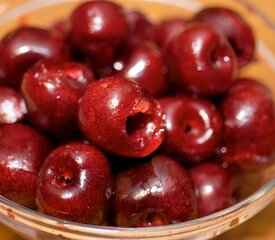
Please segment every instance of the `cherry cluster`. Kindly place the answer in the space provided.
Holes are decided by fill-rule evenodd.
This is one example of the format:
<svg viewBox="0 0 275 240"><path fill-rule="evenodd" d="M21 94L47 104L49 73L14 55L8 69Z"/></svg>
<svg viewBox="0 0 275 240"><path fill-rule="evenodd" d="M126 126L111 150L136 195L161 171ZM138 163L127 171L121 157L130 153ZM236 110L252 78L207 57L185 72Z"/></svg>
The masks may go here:
<svg viewBox="0 0 275 240"><path fill-rule="evenodd" d="M237 77L239 70L254 60L255 41L251 27L239 14L230 9L219 7L206 8L195 14L191 19L179 18L166 19L158 23L153 22L143 13L137 10L128 10L115 3L107 1L93 1L80 4L66 20L61 21L46 29L21 25L3 37L0 44L0 194L19 204L61 219L97 225L111 225L123 227L140 227L157 226L185 221L208 215L227 207L233 202L232 175L231 166L246 170L257 170L272 164L274 159L275 125L275 108L270 90L257 80Z"/></svg>

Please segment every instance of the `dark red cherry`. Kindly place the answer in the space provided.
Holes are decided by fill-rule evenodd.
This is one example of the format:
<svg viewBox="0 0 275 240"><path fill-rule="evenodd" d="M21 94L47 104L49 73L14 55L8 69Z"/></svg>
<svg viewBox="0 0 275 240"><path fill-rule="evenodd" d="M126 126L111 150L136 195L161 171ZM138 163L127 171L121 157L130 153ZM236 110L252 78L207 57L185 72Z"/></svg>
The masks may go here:
<svg viewBox="0 0 275 240"><path fill-rule="evenodd" d="M223 209L229 206L231 201L232 195L231 177L230 176L226 169L224 169L220 163L203 163L190 169L189 172L194 184L195 190L197 195L198 209L198 213L199 217L203 217Z"/></svg>
<svg viewBox="0 0 275 240"><path fill-rule="evenodd" d="M227 150L223 157L224 160L230 163L235 163L243 168L254 169L272 162L272 155L274 151L275 131L275 107L271 92L266 86L256 80L242 78L244 79L237 79L229 90L228 93L221 102L221 110L224 120L225 128L224 137Z"/></svg>
<svg viewBox="0 0 275 240"><path fill-rule="evenodd" d="M34 207L35 193L35 188L40 168L44 159L51 149L51 145L48 139L47 139L34 129L26 125L15 123L1 126L0 127L0 194L9 199L21 205L32 208Z"/></svg>
<svg viewBox="0 0 275 240"><path fill-rule="evenodd" d="M207 159L214 155L216 149L220 146L223 132L223 121L219 112L213 104L206 100L198 98L195 99L187 95L178 95L160 99L160 103L165 116L166 126L166 132L164 141L161 147L161 151L177 158L182 162L188 163L196 163Z"/></svg>
<svg viewBox="0 0 275 240"><path fill-rule="evenodd" d="M237 65L236 57L234 52L227 40L219 33L209 26L204 24L194 24L186 28L169 41L165 50L165 56L167 63L169 76L170 80L178 91L186 91L204 96L215 96L223 94L230 86L234 77Z"/></svg>
<svg viewBox="0 0 275 240"><path fill-rule="evenodd" d="M22 84L22 91L26 104L30 121L35 126L46 134L59 139L66 139L74 136L78 129L77 121L78 101L83 94L86 88L91 82L95 81L93 74L86 66L75 62L58 63L48 60L42 60L28 70L24 77Z"/></svg>
<svg viewBox="0 0 275 240"><path fill-rule="evenodd" d="M69 25L68 21L64 20L60 20L55 22L50 26L49 30L51 33L53 35L61 39L62 39L66 40L68 36L69 28L68 24Z"/></svg>
<svg viewBox="0 0 275 240"><path fill-rule="evenodd" d="M241 67L247 64L253 60L255 51L255 41L252 29L248 22L242 18L239 14L231 9L223 7L209 7L211 8L206 8L202 10L196 14L193 20L202 22L210 25L226 36L233 48L237 56L238 60L238 66Z"/></svg>
<svg viewBox="0 0 275 240"><path fill-rule="evenodd" d="M158 97L162 96L167 92L168 84L166 78L167 68L164 61L162 53L158 47L152 42L147 41L142 43L134 44L127 49L127 56L123 59L124 65L123 69L118 73L119 76L136 81L141 87L145 89L154 97Z"/></svg>
<svg viewBox="0 0 275 240"><path fill-rule="evenodd" d="M9 124L21 121L26 115L27 112L25 102L20 92L19 92L14 89L6 87L0 87L0 125L5 124Z"/></svg>
<svg viewBox="0 0 275 240"><path fill-rule="evenodd" d="M72 43L83 53L90 58L95 67L101 67L110 66L114 61L119 49L127 40L129 33L129 28L122 7L115 3L108 1L89 1L91 2L86 2L78 6L72 13L70 17L70 30L69 37Z"/></svg>
<svg viewBox="0 0 275 240"><path fill-rule="evenodd" d="M163 117L158 102L150 96L135 83L119 77L111 77L99 80L91 84L87 89L80 101L79 110L79 121L80 127L84 135L89 141L102 149L114 154L129 157L143 157L148 155L157 149L163 140L164 134L164 130Z"/></svg>
<svg viewBox="0 0 275 240"><path fill-rule="evenodd" d="M197 204L194 190L191 178L183 167L174 160L169 157L161 155L156 155L148 162L133 166L118 173L115 178L114 197L112 207L113 217L116 225L122 227L149 227L158 226L191 220L197 217Z"/></svg>
<svg viewBox="0 0 275 240"><path fill-rule="evenodd" d="M151 21L143 12L136 10L132 10L125 13L126 19L128 23L130 32L128 41L133 43L140 42L144 40L149 40L154 41L156 37L156 29L154 25Z"/></svg>
<svg viewBox="0 0 275 240"><path fill-rule="evenodd" d="M90 145L75 142L60 146L51 152L46 159L39 173L39 177L37 183L36 202L39 208L39 211L49 215L63 219L84 223L100 225L105 222L109 208L113 182L112 175L108 160L105 155L96 148Z"/></svg>
<svg viewBox="0 0 275 240"><path fill-rule="evenodd" d="M157 27L157 34L158 38L157 41L159 45L163 48L165 47L167 43L181 31L182 31L187 23L187 20L182 18L170 18L172 19L168 19L161 22L159 24Z"/></svg>
<svg viewBox="0 0 275 240"><path fill-rule="evenodd" d="M9 33L1 40L0 47L0 54L1 58L0 65L0 85L6 85L18 88L20 88L22 77L25 71L40 59L45 58L52 59L56 61L65 60L69 60L69 50L65 43L60 39L54 36L48 31L44 29L33 27L22 26Z"/></svg>

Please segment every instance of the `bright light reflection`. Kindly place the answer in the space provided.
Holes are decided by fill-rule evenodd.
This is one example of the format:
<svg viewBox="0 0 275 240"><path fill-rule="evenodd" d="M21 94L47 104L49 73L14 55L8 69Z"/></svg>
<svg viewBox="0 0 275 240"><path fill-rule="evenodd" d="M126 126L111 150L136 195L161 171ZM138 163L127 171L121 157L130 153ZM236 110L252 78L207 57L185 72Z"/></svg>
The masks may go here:
<svg viewBox="0 0 275 240"><path fill-rule="evenodd" d="M17 112L13 110L14 106L13 102L8 100L6 100L2 102L0 106L0 115L10 122L15 122L17 119L17 114L16 114Z"/></svg>
<svg viewBox="0 0 275 240"><path fill-rule="evenodd" d="M72 198L73 194L72 192L66 192L62 194L61 198L64 199L68 199Z"/></svg>
<svg viewBox="0 0 275 240"><path fill-rule="evenodd" d="M119 99L117 97L113 97L109 102L109 105L111 109L113 109L117 107L119 103Z"/></svg>
<svg viewBox="0 0 275 240"><path fill-rule="evenodd" d="M211 185L208 185L204 186L202 192L204 193L202 194L208 195L212 193L213 191L213 187Z"/></svg>
<svg viewBox="0 0 275 240"><path fill-rule="evenodd" d="M155 131L156 127L154 123L152 122L151 122L147 124L146 129L146 133L153 133Z"/></svg>
<svg viewBox="0 0 275 240"><path fill-rule="evenodd" d="M48 82L44 82L43 85L49 90L55 89L55 85L51 83Z"/></svg>
<svg viewBox="0 0 275 240"><path fill-rule="evenodd" d="M92 19L94 20L90 22L89 29L91 29L91 32L99 31L101 30L103 26L103 22L101 17L97 16Z"/></svg>
<svg viewBox="0 0 275 240"><path fill-rule="evenodd" d="M85 170L82 170L80 173L80 187L83 188L84 188L86 180L87 180L87 175Z"/></svg>
<svg viewBox="0 0 275 240"><path fill-rule="evenodd" d="M198 38L196 42L195 40L192 44L192 48L194 56L195 55L199 54L200 50L201 52L202 45L203 41L202 43L202 38L199 38L199 40Z"/></svg>
<svg viewBox="0 0 275 240"><path fill-rule="evenodd" d="M146 62L142 60L140 61L138 61L135 66L132 67L129 72L128 72L126 77L129 78L137 77L145 68L146 66Z"/></svg>
<svg viewBox="0 0 275 240"><path fill-rule="evenodd" d="M17 48L15 52L15 56L16 56L27 53L28 52L30 52L39 53L45 56L49 55L48 54L48 50L45 48L38 47L34 46L21 46Z"/></svg>
<svg viewBox="0 0 275 240"><path fill-rule="evenodd" d="M253 115L253 108L250 106L247 105L245 106L236 114L236 118L240 123L242 125L246 123L246 122L250 120Z"/></svg>

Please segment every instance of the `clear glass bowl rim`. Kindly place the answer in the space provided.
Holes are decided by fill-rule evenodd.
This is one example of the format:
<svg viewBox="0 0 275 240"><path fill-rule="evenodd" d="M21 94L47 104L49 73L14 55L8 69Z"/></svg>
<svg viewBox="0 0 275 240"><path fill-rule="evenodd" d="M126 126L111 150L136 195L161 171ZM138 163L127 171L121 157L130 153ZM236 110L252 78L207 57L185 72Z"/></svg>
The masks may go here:
<svg viewBox="0 0 275 240"><path fill-rule="evenodd" d="M75 231L79 234L94 234L98 236L105 237L109 236L111 237L128 238L133 235L133 231L142 234L138 237L146 236L155 237L169 233L169 235L174 234L181 234L185 232L203 230L209 227L213 228L213 224L222 225L229 221L237 218L241 215L245 215L250 211L251 215L247 215L247 219L253 216L275 199L275 180L271 178L271 180L254 193L245 199L225 209L205 217L200 218L185 222L168 225L164 226L156 227L132 228L128 228L105 226L94 226L86 224L82 224L64 220L45 215L17 204L9 200L4 197L0 196L0 213L4 211L7 212L11 212L15 217L20 216L24 219L30 220L30 227L32 227L32 222L34 221L47 227L50 229L63 226L64 230ZM241 219L236 225L242 222ZM254 208L255 212L252 213Z"/></svg>

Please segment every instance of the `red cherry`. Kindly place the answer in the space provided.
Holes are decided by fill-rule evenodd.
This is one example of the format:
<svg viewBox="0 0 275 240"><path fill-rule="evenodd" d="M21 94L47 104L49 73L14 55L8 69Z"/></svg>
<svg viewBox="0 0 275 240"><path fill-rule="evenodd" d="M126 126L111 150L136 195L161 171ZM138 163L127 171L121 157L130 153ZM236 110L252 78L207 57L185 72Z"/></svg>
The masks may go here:
<svg viewBox="0 0 275 240"><path fill-rule="evenodd" d="M187 23L187 20L182 18L170 18L172 19L168 19L161 22L159 24L157 27L157 33L158 39L157 41L159 45L164 49L167 44L167 43L181 31L182 31Z"/></svg>
<svg viewBox="0 0 275 240"><path fill-rule="evenodd" d="M29 118L33 125L35 126L46 134L59 139L66 139L74 136L78 129L77 122L78 101L84 92L86 88L91 82L95 81L93 74L87 67L79 63L74 62L58 63L47 60L42 60L28 70L24 77L22 84L22 92L25 99Z"/></svg>
<svg viewBox="0 0 275 240"><path fill-rule="evenodd" d="M223 209L229 206L231 201L232 195L231 178L227 170L222 167L219 163L203 163L190 169L189 172L194 184L195 190L197 194L198 208L198 212L200 217L206 216Z"/></svg>
<svg viewBox="0 0 275 240"><path fill-rule="evenodd" d="M34 129L26 125L15 123L1 126L0 127L0 194L24 206L32 208L34 207L35 189L38 173L44 159L51 149L51 145L48 139L47 139Z"/></svg>
<svg viewBox="0 0 275 240"><path fill-rule="evenodd" d="M275 129L275 107L271 93L266 86L252 79L237 79L229 90L228 93L221 102L221 110L224 120L225 128L224 139L227 150L222 158L227 162L236 164L245 169L254 169L273 163L272 154L274 153Z"/></svg>
<svg viewBox="0 0 275 240"><path fill-rule="evenodd" d="M236 12L231 9L226 8L222 7L209 7L211 8L206 8L202 10L196 14L193 20L202 22L210 25L220 32L228 39L234 50L237 56L238 60L238 66L241 67L247 64L253 60L255 51L255 41L252 29L246 20L245 20Z"/></svg>
<svg viewBox="0 0 275 240"><path fill-rule="evenodd" d="M213 104L206 100L199 98L195 99L187 95L178 95L176 96L172 96L160 99L160 103L165 116L166 126L166 134L163 143L161 147L161 151L175 157L184 163L197 163L207 159L214 155L215 151L221 144L223 129L223 121L219 112Z"/></svg>
<svg viewBox="0 0 275 240"><path fill-rule="evenodd" d="M114 61L118 51L127 41L129 29L122 7L110 1L91 1L79 5L72 13L70 17L70 30L69 37L72 43L83 53L90 58L95 67L101 67L110 66Z"/></svg>
<svg viewBox="0 0 275 240"><path fill-rule="evenodd" d="M60 39L54 36L48 31L43 29L32 27L22 26L9 33L3 38L0 44L0 53L1 57L0 68L0 85L6 85L18 88L20 87L22 78L25 71L39 60L43 58L51 59L56 61L65 60L69 60L69 50L65 43Z"/></svg>
<svg viewBox="0 0 275 240"><path fill-rule="evenodd" d="M63 219L84 223L95 224L102 224L105 220L108 212L112 190L112 175L108 160L103 153L93 146L81 143L70 143L57 148L50 153L46 159L39 173L39 177L37 183L36 202L40 211L46 214Z"/></svg>
<svg viewBox="0 0 275 240"><path fill-rule="evenodd" d="M112 207L114 220L117 226L124 227L148 227L164 225L190 220L197 217L196 199L192 181L190 177L182 166L174 160L166 156L156 155L148 162L133 166L123 171L119 172L115 178L115 193Z"/></svg>
<svg viewBox="0 0 275 240"><path fill-rule="evenodd" d="M148 41L133 45L127 49L127 56L123 59L124 65L123 69L118 73L119 76L136 81L139 85L150 93L154 97L158 97L163 96L167 92L168 84L166 80L167 67L165 65L162 53L158 47L152 42Z"/></svg>
<svg viewBox="0 0 275 240"><path fill-rule="evenodd" d="M6 87L0 87L0 125L13 123L21 121L25 116L27 112L25 102L20 92L19 92L14 89Z"/></svg>
<svg viewBox="0 0 275 240"><path fill-rule="evenodd" d="M233 80L237 66L237 62L235 54L228 42L225 38L211 27L204 24L196 24L185 28L185 30L176 35L168 44L165 51L165 56L168 66L168 72L171 81L178 90L194 93L205 96L216 96L225 92L230 86Z"/></svg>
<svg viewBox="0 0 275 240"><path fill-rule="evenodd" d="M157 149L163 140L164 134L163 117L158 102L151 97L145 92L135 83L122 78L111 77L102 79L90 85L81 99L79 107L79 121L81 130L88 140L95 145L113 154L129 157L143 157L148 155Z"/></svg>
<svg viewBox="0 0 275 240"><path fill-rule="evenodd" d="M154 25L150 20L143 12L137 10L133 10L125 13L126 19L128 23L130 32L129 37L129 42L134 43L141 42L145 40L149 40L154 41L156 37L155 35L156 33L156 29Z"/></svg>

